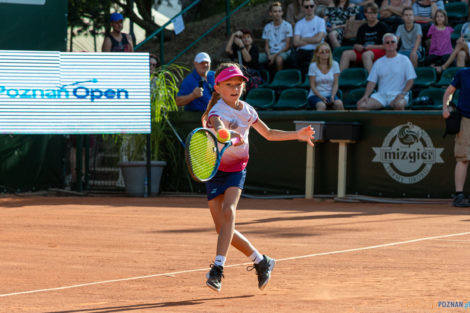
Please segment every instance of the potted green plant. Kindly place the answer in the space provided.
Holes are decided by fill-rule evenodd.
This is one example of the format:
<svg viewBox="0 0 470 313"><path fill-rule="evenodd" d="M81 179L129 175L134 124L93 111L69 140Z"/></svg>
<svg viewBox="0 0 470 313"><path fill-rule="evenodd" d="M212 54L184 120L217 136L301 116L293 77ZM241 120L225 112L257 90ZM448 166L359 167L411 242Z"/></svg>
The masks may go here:
<svg viewBox="0 0 470 313"><path fill-rule="evenodd" d="M178 65L170 64L172 65L164 65L156 69L150 78L151 89L151 132L150 136L151 158L151 194L155 195L159 193L160 181L166 161L162 160L162 156L170 154L175 151L173 146L169 144L169 140L165 140L170 134L171 128L165 120L168 113L179 110L175 100L178 89L179 82L184 76L185 67ZM121 160L118 164L122 171L126 192L132 196L145 196L147 189L147 164L146 160L147 150L147 134L136 134L134 135L119 135L115 138L120 148Z"/></svg>

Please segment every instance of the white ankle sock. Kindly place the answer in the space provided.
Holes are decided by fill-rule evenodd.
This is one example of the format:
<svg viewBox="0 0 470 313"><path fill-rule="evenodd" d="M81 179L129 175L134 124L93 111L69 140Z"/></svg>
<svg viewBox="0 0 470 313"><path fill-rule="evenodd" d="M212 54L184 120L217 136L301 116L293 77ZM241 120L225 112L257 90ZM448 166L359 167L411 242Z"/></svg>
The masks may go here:
<svg viewBox="0 0 470 313"><path fill-rule="evenodd" d="M223 267L226 261L226 257L221 255L217 255L214 262L214 265L218 266L222 266Z"/></svg>
<svg viewBox="0 0 470 313"><path fill-rule="evenodd" d="M257 264L263 260L263 256L264 255L260 254L256 249L250 257L251 260L256 264Z"/></svg>

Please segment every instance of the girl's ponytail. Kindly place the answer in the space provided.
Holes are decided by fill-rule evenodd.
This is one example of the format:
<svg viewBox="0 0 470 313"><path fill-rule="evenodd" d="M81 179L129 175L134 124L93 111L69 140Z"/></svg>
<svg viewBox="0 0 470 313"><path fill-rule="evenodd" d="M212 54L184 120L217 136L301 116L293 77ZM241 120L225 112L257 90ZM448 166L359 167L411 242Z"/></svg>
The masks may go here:
<svg viewBox="0 0 470 313"><path fill-rule="evenodd" d="M206 109L201 118L201 120L203 127L206 127L208 120L208 115L213 106L217 103L220 98L220 95L215 91L214 91Z"/></svg>

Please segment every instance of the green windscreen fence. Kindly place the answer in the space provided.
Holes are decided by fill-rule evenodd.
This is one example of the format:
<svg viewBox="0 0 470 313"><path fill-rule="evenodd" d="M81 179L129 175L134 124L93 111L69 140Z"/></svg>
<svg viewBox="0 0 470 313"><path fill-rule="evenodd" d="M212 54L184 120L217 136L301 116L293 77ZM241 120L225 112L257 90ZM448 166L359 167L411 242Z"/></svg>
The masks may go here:
<svg viewBox="0 0 470 313"><path fill-rule="evenodd" d="M347 145L346 194L353 194L390 197L449 198L454 191L454 176L455 160L453 155L454 135L443 138L444 122L440 111L405 111L401 112L387 111L356 111L342 112L328 111L322 112L301 110L303 111L259 111L260 118L272 129L295 130L294 121L349 122L357 122L361 124L359 141ZM249 194L292 194L301 195L305 193L306 157L306 144L297 141L275 142L268 142L253 129L250 130L250 158L247 169L245 192ZM339 144L328 141L315 143L314 194L333 195L337 194ZM189 112L180 113L178 124L181 133L184 137L191 129L200 126L200 114ZM204 192L203 184L192 183L192 186L180 185L181 189L189 189ZM178 169L167 169L175 175L187 176L185 167Z"/></svg>
<svg viewBox="0 0 470 313"><path fill-rule="evenodd" d="M50 135L2 135L0 138L0 192L14 192L42 190L52 187L58 187L62 186L64 179L64 162L66 143L64 136Z"/></svg>
<svg viewBox="0 0 470 313"><path fill-rule="evenodd" d="M11 192L44 189L50 187L61 187L64 180L65 137L61 135L15 135L0 135L0 192ZM0 50L66 51L67 39L67 1L63 0L2 0L0 4Z"/></svg>
<svg viewBox="0 0 470 313"><path fill-rule="evenodd" d="M67 33L67 1L63 0L5 0L0 2L0 50L41 50L46 51L50 50L65 51L66 47Z"/></svg>

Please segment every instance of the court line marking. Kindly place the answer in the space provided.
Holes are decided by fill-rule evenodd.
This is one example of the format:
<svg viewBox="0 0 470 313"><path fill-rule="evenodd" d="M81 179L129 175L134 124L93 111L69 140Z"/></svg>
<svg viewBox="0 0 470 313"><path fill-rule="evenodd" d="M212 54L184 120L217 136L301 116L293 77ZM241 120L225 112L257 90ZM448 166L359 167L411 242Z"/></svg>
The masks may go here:
<svg viewBox="0 0 470 313"><path fill-rule="evenodd" d="M0 294L0 297L6 297L20 295L55 291L89 286L136 280L167 276L171 276L188 273L206 271L210 268L200 268L196 269L173 272L147 275L125 278L101 281L66 286L51 288L17 292L4 294ZM465 232L461 233L458 233L421 238L403 241L382 244L370 246L348 249L327 252L315 253L306 255L284 258L276 259L276 262L288 261L319 256L340 254L381 248L394 246L413 243L424 241L440 239L461 236L470 235L470 232ZM250 262L237 264L228 265L225 267L236 267L253 264Z"/></svg>

